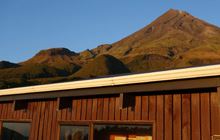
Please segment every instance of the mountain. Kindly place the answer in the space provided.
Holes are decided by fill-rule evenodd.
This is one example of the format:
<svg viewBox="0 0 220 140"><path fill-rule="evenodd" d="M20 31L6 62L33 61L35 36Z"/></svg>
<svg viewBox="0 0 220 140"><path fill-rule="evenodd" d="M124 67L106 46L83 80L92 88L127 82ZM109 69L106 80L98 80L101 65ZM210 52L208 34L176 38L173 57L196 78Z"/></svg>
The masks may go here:
<svg viewBox="0 0 220 140"><path fill-rule="evenodd" d="M64 70L69 74L73 73L80 69L82 62L80 61L79 54L76 53L69 50L70 49L62 48L50 48L52 49L43 50L36 54L35 56L28 60L24 62L20 63L20 64L24 66L24 65L35 64L41 64L56 68L62 70Z"/></svg>
<svg viewBox="0 0 220 140"><path fill-rule="evenodd" d="M18 64L0 62L0 88L8 88L17 86L21 86L52 83L57 82L89 78L125 73L145 72L179 68L197 66L220 63L220 28L195 17L184 11L178 10L170 9L151 23L138 31L112 44L103 44L91 50L88 49L84 51L77 53L65 48L53 48L41 51L31 58Z"/></svg>
<svg viewBox="0 0 220 140"><path fill-rule="evenodd" d="M110 55L100 55L93 60L84 65L82 68L71 76L74 80L75 77L76 79L81 78L90 78L102 76L118 74L127 73L131 72L128 69L121 61Z"/></svg>
<svg viewBox="0 0 220 140"><path fill-rule="evenodd" d="M210 24L195 17L184 11L170 9L170 10L165 13L154 21L145 27L123 39L119 41L112 44L108 44L102 45L92 50L93 53L97 55L108 54L112 55L116 57L122 61L132 70L138 71L161 70L173 68L185 67L201 65L220 62L220 28ZM143 67L144 63L150 66ZM134 63L140 64L140 66L134 65ZM152 67L148 63L155 65ZM159 61L165 61L165 64ZM153 64L156 63L157 65Z"/></svg>
<svg viewBox="0 0 220 140"><path fill-rule="evenodd" d="M19 67L19 65L17 64L6 61L0 61L0 69L12 68Z"/></svg>

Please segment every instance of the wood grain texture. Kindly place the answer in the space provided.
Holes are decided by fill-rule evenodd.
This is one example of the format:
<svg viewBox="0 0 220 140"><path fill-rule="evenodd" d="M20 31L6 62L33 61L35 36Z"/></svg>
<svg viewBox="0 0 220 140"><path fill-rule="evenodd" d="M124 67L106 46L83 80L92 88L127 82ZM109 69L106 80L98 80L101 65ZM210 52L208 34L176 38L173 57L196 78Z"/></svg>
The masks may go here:
<svg viewBox="0 0 220 140"><path fill-rule="evenodd" d="M103 118L103 114L104 102L104 98L98 98L98 102L97 111L97 120L102 120Z"/></svg>
<svg viewBox="0 0 220 140"><path fill-rule="evenodd" d="M191 120L190 116L191 110L190 106L191 102L191 98L190 94L182 94L182 140L187 140L191 139Z"/></svg>
<svg viewBox="0 0 220 140"><path fill-rule="evenodd" d="M204 140L211 139L210 130L211 129L210 126L211 126L210 123L210 97L209 99L210 95L209 93L203 93L200 95L201 99L201 140Z"/></svg>
<svg viewBox="0 0 220 140"><path fill-rule="evenodd" d="M156 107L157 103L156 96L155 95L151 95L150 97L149 95L149 120L156 120Z"/></svg>
<svg viewBox="0 0 220 140"><path fill-rule="evenodd" d="M156 140L163 140L164 136L164 130L165 130L164 126L165 128L164 123L164 96L162 95L158 95L157 98L157 106L156 104L157 108L157 114L156 119L157 117L156 121L157 123L156 130L155 134L156 132Z"/></svg>
<svg viewBox="0 0 220 140"><path fill-rule="evenodd" d="M86 120L87 104L87 99L82 99L82 104L81 113L82 111L81 116L81 120Z"/></svg>
<svg viewBox="0 0 220 140"><path fill-rule="evenodd" d="M141 110L142 114L142 120L148 120L149 118L149 105L148 96L144 95L143 97L142 95L142 106Z"/></svg>
<svg viewBox="0 0 220 140"><path fill-rule="evenodd" d="M60 110L57 110L58 103L56 99L34 100L29 100L27 110L19 110L13 111L13 102L0 102L0 124L5 121L23 121L29 119L32 125L30 132L30 140L58 140L59 136L60 126L59 128L60 121L75 121L79 122L90 121L107 121L111 122L118 121L122 122L125 121L130 121L131 123L135 121L148 121L155 122L155 135L154 140L210 140L211 136L215 134L220 134L220 124L219 126L220 118L220 91L216 92L212 90L191 90L187 91L179 91L152 93L140 93L135 96L135 106L127 106L120 110L120 96L94 96L85 98L72 98L72 106L71 110L64 108Z"/></svg>
<svg viewBox="0 0 220 140"><path fill-rule="evenodd" d="M103 112L103 120L108 120L109 116L109 98L104 98Z"/></svg>
<svg viewBox="0 0 220 140"><path fill-rule="evenodd" d="M141 104L142 99L141 101L141 96L136 96L135 101L135 120L141 120L141 113L142 115L141 108L142 107ZM130 108L132 109L131 106Z"/></svg>
<svg viewBox="0 0 220 140"><path fill-rule="evenodd" d="M165 131L164 133L165 137L164 135L165 140L172 140L172 135L173 133L172 134L173 127L172 129L173 125L172 127L173 118L172 120L173 108L173 100L172 95L165 95L165 110L164 108L165 112L164 118L165 122Z"/></svg>
<svg viewBox="0 0 220 140"><path fill-rule="evenodd" d="M210 100L211 104L211 135L220 135L220 90L219 87L217 92L211 92L211 96L210 94L211 98Z"/></svg>
<svg viewBox="0 0 220 140"><path fill-rule="evenodd" d="M76 109L77 107L76 111L77 109L76 116L76 120L80 120L81 119L82 107L82 100L81 99L77 99L77 104Z"/></svg>
<svg viewBox="0 0 220 140"><path fill-rule="evenodd" d="M200 107L200 94L196 93L194 94L192 94L191 97L191 119L192 117L191 122L192 120L191 125L192 128L191 129L192 139L195 140L200 140L200 134L201 136L200 131L201 133L200 126L200 113L201 115L200 110L201 112Z"/></svg>
<svg viewBox="0 0 220 140"><path fill-rule="evenodd" d="M93 99L92 112L92 120L96 120L97 118L97 110L98 104L97 103L98 99L96 98Z"/></svg>
<svg viewBox="0 0 220 140"><path fill-rule="evenodd" d="M115 120L120 120L121 116L120 102L120 98L118 97L116 97L115 106Z"/></svg>
<svg viewBox="0 0 220 140"><path fill-rule="evenodd" d="M173 140L181 140L182 138L182 124L181 126L182 118L182 101L181 94L174 94L173 97Z"/></svg>
<svg viewBox="0 0 220 140"><path fill-rule="evenodd" d="M86 115L86 120L91 120L92 118L92 99L88 99L87 102L87 106L86 110L87 108Z"/></svg>
<svg viewBox="0 0 220 140"><path fill-rule="evenodd" d="M113 97L109 99L109 120L114 120L115 118L115 103L116 97Z"/></svg>

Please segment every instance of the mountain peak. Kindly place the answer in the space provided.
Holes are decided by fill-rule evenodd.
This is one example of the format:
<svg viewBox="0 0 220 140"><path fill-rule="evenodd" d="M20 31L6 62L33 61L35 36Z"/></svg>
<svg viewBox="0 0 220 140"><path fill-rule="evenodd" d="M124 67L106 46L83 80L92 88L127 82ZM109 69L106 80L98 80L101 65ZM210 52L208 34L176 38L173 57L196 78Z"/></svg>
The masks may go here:
<svg viewBox="0 0 220 140"><path fill-rule="evenodd" d="M168 11L163 14L153 22L152 22L155 26L155 24L159 25L157 24L171 25L175 25L176 23L183 22L193 22L193 21L198 18L196 18L187 12L182 10L169 9Z"/></svg>
<svg viewBox="0 0 220 140"><path fill-rule="evenodd" d="M75 55L76 55L76 53L72 51L68 50L70 49L64 48L52 48L45 50L41 50L40 52L35 55L38 56L45 56L45 55L49 56L64 55L70 56Z"/></svg>
<svg viewBox="0 0 220 140"><path fill-rule="evenodd" d="M186 11L177 9L170 9L163 14L161 15L164 16L164 15L173 16L179 15L186 16L187 15L193 17L191 14Z"/></svg>
<svg viewBox="0 0 220 140"><path fill-rule="evenodd" d="M183 10L175 9L171 9L173 8L169 9L166 13L174 13L185 14L189 14L189 13Z"/></svg>

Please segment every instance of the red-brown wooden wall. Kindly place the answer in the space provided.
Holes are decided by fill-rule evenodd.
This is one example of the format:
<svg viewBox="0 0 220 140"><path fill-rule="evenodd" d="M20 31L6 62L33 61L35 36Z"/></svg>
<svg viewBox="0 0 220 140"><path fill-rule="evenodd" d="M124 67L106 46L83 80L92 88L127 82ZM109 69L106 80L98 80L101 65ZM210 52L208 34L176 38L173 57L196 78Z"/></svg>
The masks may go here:
<svg viewBox="0 0 220 140"><path fill-rule="evenodd" d="M30 140L53 140L57 139L58 129L58 121L70 121L93 120L148 120L155 121L155 140L210 140L212 135L216 134L220 134L220 93L206 90L205 92L195 91L188 92L178 91L154 93L143 93L135 97L135 108L129 107L119 110L119 103L120 101L118 96L109 96L85 98L75 98L72 102L72 110L64 109L57 111L57 99L49 100L29 101L28 107L27 111L20 110L14 111L12 102L4 102L0 103L0 121L15 120L15 121L24 120L32 120L32 127L30 136Z"/></svg>

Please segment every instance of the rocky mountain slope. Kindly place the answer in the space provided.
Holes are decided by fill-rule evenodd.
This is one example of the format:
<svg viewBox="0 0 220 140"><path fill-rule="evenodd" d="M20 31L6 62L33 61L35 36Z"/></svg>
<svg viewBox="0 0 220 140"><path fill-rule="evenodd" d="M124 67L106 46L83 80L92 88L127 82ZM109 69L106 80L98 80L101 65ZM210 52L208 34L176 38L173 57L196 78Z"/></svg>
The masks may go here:
<svg viewBox="0 0 220 140"><path fill-rule="evenodd" d="M220 28L210 24L195 17L184 11L176 10L171 9L150 24L136 32L121 40L112 44L108 45L102 45L92 50L96 55L105 54L109 54L114 56L121 60L131 69L142 72L150 70L159 70L175 68L201 65L220 62ZM135 69L133 63L138 63L139 66L135 65ZM149 66L142 66L146 64Z"/></svg>
<svg viewBox="0 0 220 140"><path fill-rule="evenodd" d="M54 48L46 50L42 50L29 60L17 64L2 62L0 62L0 88L10 88L10 87L50 83L88 78L132 72L144 72L178 68L220 63L220 28L195 17L184 11L170 9L170 10L145 27L123 39L111 44L104 44L92 49L77 53L64 48Z"/></svg>

